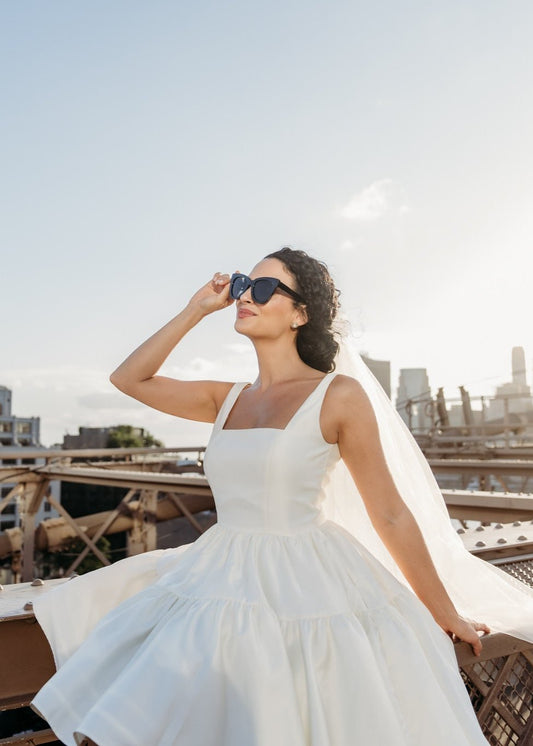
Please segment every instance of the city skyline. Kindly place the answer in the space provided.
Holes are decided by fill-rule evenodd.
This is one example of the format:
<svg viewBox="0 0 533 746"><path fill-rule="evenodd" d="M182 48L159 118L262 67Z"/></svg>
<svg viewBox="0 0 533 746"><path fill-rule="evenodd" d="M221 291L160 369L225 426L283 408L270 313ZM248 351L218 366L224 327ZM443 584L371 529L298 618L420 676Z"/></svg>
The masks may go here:
<svg viewBox="0 0 533 746"><path fill-rule="evenodd" d="M524 0L508 5L477 0L436 5L417 0L406 6L387 0L377 4L320 0L223 5L207 0L187 5L164 0L81 4L28 2L3 4L0 9L3 115L0 121L0 143L4 178L0 184L0 265L3 311L0 345L0 383L13 389L15 413L42 416L42 441L49 444L78 427L126 422L148 429L167 443L206 437L204 425L181 423L134 402L111 386L108 376L132 350L170 319L215 271L249 271L262 256L284 245L305 249L328 264L362 352L391 362L394 388L401 368L426 366L432 384L455 396L460 384L475 394L507 379L509 348L531 341L530 285L533 266L533 150L531 146L533 69L528 63L533 6ZM233 331L234 308L202 320L160 369L167 375L236 379L255 375L253 349Z"/></svg>
<svg viewBox="0 0 533 746"><path fill-rule="evenodd" d="M210 434L211 424L192 422L161 413L126 397L124 412L129 412L130 419L125 418L112 421L108 418L105 405L101 411L101 419L99 419L97 401L95 404L93 417L90 421L78 422L70 421L67 427L56 437L46 439L47 433L54 431L39 413L24 413L16 411L16 391L11 390L10 410L14 416L26 418L35 417L40 419L41 441L45 447L62 444L64 436L77 436L79 427L108 427L123 424L129 424L143 428L166 445L205 445ZM482 390L467 389L472 398L473 410L480 408L477 398L482 395L489 399L498 395L500 389L502 394L511 393L516 373L525 374L526 388L530 391L528 381L533 379L533 366L525 367L525 371L513 367L513 351L519 349L524 350L523 346L515 346L509 350L508 374L499 378L498 382ZM389 360L379 361L391 363L391 400L397 407L401 372L410 371L423 372L429 381L429 395L434 398L438 387L432 383L430 371L425 366L397 368ZM450 409L461 400L458 386L456 393L448 389L446 400ZM167 439L173 431L181 433L179 439ZM177 376L180 371L176 368L164 371L169 375L173 374ZM241 373L252 370L251 365L240 366ZM203 373L214 376L214 370L204 369ZM493 406L495 416L501 416L499 409ZM244 378L237 375L237 367L233 367L235 378ZM426 391L413 394L415 399ZM0 380L0 389L6 386ZM373 361L378 362L372 355L368 355ZM198 378L202 373L198 367ZM396 372L396 383L392 372ZM361 351L366 357L367 351ZM511 406L512 412L516 409ZM421 421L417 426L423 425Z"/></svg>

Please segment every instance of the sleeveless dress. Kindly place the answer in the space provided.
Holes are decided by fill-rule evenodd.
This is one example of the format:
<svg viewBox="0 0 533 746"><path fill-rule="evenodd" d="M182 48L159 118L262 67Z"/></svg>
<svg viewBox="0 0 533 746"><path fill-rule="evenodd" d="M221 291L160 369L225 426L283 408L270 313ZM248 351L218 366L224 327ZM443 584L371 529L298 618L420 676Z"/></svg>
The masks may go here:
<svg viewBox="0 0 533 746"><path fill-rule="evenodd" d="M205 454L205 470L213 491L219 520L191 544L130 557L62 584L37 598L33 608L52 648L58 670L31 702L67 746L76 746L85 735L104 746L487 746L458 669L452 641L434 620L428 609L348 532L321 515L321 503L329 475L339 456L338 445L325 442L318 424L322 402L334 372L322 379L284 428L224 429L223 425L245 383L234 383L218 415Z"/></svg>

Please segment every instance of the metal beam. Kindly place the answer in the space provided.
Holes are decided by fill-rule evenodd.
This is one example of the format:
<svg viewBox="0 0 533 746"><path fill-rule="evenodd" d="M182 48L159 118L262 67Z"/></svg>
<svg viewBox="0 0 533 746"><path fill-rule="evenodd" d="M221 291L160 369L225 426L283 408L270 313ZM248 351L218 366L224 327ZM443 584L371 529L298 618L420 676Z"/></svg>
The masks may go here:
<svg viewBox="0 0 533 746"><path fill-rule="evenodd" d="M529 494L524 495L515 493L459 490L442 490L442 494L447 506L450 517L462 520L474 520L506 523L518 520L528 520L533 519L533 495Z"/></svg>
<svg viewBox="0 0 533 746"><path fill-rule="evenodd" d="M477 475L482 474L507 474L526 475L528 476L533 474L533 459L529 461L517 459L484 459L454 458L439 459L429 458L428 462L433 472L438 473L457 473Z"/></svg>
<svg viewBox="0 0 533 746"><path fill-rule="evenodd" d="M32 458L57 459L95 457L107 458L121 455L126 456L177 453L175 454L201 452L205 451L205 446L172 447L106 448L60 449L34 448L30 446L26 447L2 446L0 450L0 459L23 459Z"/></svg>
<svg viewBox="0 0 533 746"><path fill-rule="evenodd" d="M166 491L175 491L171 488L179 488L179 491L194 494L211 494L208 482L205 476L196 474L186 475L169 473L128 471L124 469L108 469L104 467L87 467L65 466L58 464L45 465L21 474L20 469L9 467L0 467L0 479L6 482L10 481L39 482L45 475L46 479L89 484L100 484L130 488L154 489Z"/></svg>

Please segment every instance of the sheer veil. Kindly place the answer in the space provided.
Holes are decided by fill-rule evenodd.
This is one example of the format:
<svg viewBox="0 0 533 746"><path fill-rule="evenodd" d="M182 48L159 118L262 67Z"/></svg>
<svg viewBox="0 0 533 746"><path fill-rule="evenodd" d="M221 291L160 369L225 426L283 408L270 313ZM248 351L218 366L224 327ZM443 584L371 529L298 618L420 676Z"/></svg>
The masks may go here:
<svg viewBox="0 0 533 746"><path fill-rule="evenodd" d="M363 361L352 337L344 333L340 340L340 349L336 357L336 371L353 377L361 383L372 404L378 424L381 442L388 466L398 490L413 514L421 530L439 575L458 611L462 616L484 622L495 632L503 632L533 643L533 589L496 567L470 553L453 527L439 487L424 456L414 438L377 380ZM361 497L347 469L340 459L327 486L323 508L327 518L339 524L359 541L406 586L410 587L372 525Z"/></svg>

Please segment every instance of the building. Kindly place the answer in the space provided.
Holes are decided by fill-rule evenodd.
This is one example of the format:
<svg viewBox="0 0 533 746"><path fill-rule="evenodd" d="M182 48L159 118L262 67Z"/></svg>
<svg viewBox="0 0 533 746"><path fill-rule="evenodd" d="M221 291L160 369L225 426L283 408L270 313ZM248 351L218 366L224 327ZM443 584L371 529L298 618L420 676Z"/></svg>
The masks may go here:
<svg viewBox="0 0 533 746"><path fill-rule="evenodd" d="M453 404L447 408L449 424L452 427L460 427L465 424L464 413L462 404Z"/></svg>
<svg viewBox="0 0 533 746"><path fill-rule="evenodd" d="M433 402L426 368L401 368L400 372L398 389L396 401L396 408L403 420L413 432L424 431L433 426L433 418L431 413Z"/></svg>
<svg viewBox="0 0 533 746"><path fill-rule="evenodd" d="M11 390L4 386L0 386L0 446L34 446L39 444L40 436L40 418L33 417L27 418L16 417L12 415L11 410L12 394Z"/></svg>
<svg viewBox="0 0 533 746"><path fill-rule="evenodd" d="M512 377L513 383L523 386L527 386L526 369L525 355L524 348L520 346L512 347Z"/></svg>
<svg viewBox="0 0 533 746"><path fill-rule="evenodd" d="M524 347L513 347L511 355L512 369L512 380L502 384L496 388L494 398L489 401L485 417L489 420L496 420L503 419L506 406L508 413L523 415L525 419L529 420L533 411L533 401L530 388L527 383Z"/></svg>
<svg viewBox="0 0 533 746"><path fill-rule="evenodd" d="M24 466L34 464L45 464L45 458L30 458L14 457L2 452L4 448L13 448L30 447L34 450L42 448L40 441L40 417L18 417L12 414L12 391L4 386L0 386L0 466ZM20 510L19 500L16 498L8 503L0 514L0 531L20 526L22 518ZM57 513L45 499L43 501L35 519L37 523L46 518L57 517ZM55 500L60 502L60 485L58 481L50 482L50 493ZM0 500L7 496L16 484L1 482L0 487Z"/></svg>
<svg viewBox="0 0 533 746"><path fill-rule="evenodd" d="M114 427L80 427L78 435L65 435L63 441L63 449L83 449L87 448L100 449L108 447L108 441L110 434L117 429ZM144 428L132 428L131 435L142 439L144 436Z"/></svg>
<svg viewBox="0 0 533 746"><path fill-rule="evenodd" d="M387 394L388 397L391 398L391 366L390 361L376 360L370 358L365 355L361 355L362 359L379 382Z"/></svg>

